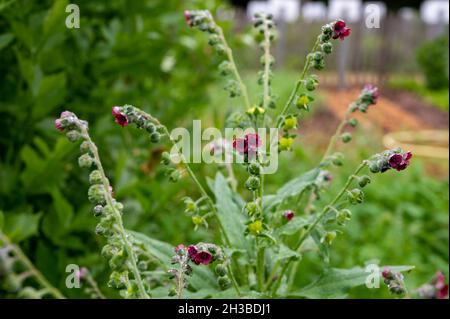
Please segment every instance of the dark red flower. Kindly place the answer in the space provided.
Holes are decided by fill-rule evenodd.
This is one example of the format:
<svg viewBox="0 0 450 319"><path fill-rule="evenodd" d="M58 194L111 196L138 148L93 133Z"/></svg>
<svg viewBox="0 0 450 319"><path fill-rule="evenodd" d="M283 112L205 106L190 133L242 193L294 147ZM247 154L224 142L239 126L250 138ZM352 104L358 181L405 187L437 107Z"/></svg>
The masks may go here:
<svg viewBox="0 0 450 319"><path fill-rule="evenodd" d="M285 211L283 215L285 219L286 218L289 222L290 221L294 218L295 214L293 211L289 210L288 210L286 211Z"/></svg>
<svg viewBox="0 0 450 319"><path fill-rule="evenodd" d="M440 271L438 271L432 281L433 284L436 289L436 295L435 295L437 299L443 299L447 298L448 294L448 284L445 283L445 278L444 274Z"/></svg>
<svg viewBox="0 0 450 319"><path fill-rule="evenodd" d="M60 131L64 131L64 127L63 129L62 126L61 119L56 119L55 122L55 128L59 130Z"/></svg>
<svg viewBox="0 0 450 319"><path fill-rule="evenodd" d="M198 252L198 250L196 246L192 245L188 246L187 250L189 255L192 260Z"/></svg>
<svg viewBox="0 0 450 319"><path fill-rule="evenodd" d="M378 87L375 86L371 84L367 84L364 86L363 93L369 97L370 97L371 101L369 101L373 104L376 104L379 96L379 92Z"/></svg>
<svg viewBox="0 0 450 319"><path fill-rule="evenodd" d="M396 153L390 156L389 161L389 166L392 168L396 169L397 171L401 171L407 168L407 167L410 163L410 159L412 158L412 154L411 152L407 152L403 154Z"/></svg>
<svg viewBox="0 0 450 319"><path fill-rule="evenodd" d="M200 264L207 265L211 262L213 261L213 255L207 251L199 251L195 256L193 261L198 265Z"/></svg>
<svg viewBox="0 0 450 319"><path fill-rule="evenodd" d="M344 38L350 35L350 28L346 27L346 23L344 21L340 20L339 20L334 23L333 32L333 39L337 39L344 40Z"/></svg>
<svg viewBox="0 0 450 319"><path fill-rule="evenodd" d="M261 144L261 141L258 134L249 133L243 138L235 138L233 142L233 148L238 152L241 154L246 154L244 155L252 156L256 155L257 151Z"/></svg>
<svg viewBox="0 0 450 319"><path fill-rule="evenodd" d="M119 107L116 106L112 108L112 114L116 120L114 121L123 127L129 125L128 118L125 114L121 112Z"/></svg>
<svg viewBox="0 0 450 319"><path fill-rule="evenodd" d="M192 27L192 17L191 13L187 10L184 11L184 16L187 24L188 24L189 27Z"/></svg>
<svg viewBox="0 0 450 319"><path fill-rule="evenodd" d="M383 278L387 279L391 277L391 271L390 269L386 267L382 272L382 274Z"/></svg>

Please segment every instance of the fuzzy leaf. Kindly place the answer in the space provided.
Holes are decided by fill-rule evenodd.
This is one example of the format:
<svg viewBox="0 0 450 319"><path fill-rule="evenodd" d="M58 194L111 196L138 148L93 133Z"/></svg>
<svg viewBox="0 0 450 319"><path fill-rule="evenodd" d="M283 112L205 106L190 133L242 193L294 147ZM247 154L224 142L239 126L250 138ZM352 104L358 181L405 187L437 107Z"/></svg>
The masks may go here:
<svg viewBox="0 0 450 319"><path fill-rule="evenodd" d="M285 184L279 189L275 195L264 196L263 201L263 205L265 210L273 210L277 206L281 204L285 201L293 197L298 195L308 187L314 184L320 172L320 169L313 169L298 177L293 179Z"/></svg>
<svg viewBox="0 0 450 319"><path fill-rule="evenodd" d="M248 242L244 235L245 229L245 217L242 213L242 211L235 199L233 193L228 184L225 178L222 174L218 173L216 176L212 190L215 194L218 218L224 229L225 234L229 240L232 247L236 249L246 249L248 252Z"/></svg>
<svg viewBox="0 0 450 319"><path fill-rule="evenodd" d="M366 272L364 268L360 267L356 267L349 269L338 269L334 268L326 269L318 279L305 287L289 295L292 297L301 297L322 299L323 298L339 298L344 297L349 289L358 286L364 285L370 272ZM389 267L392 271L399 272L407 272L412 270L415 266L384 266L379 268L381 272L384 267Z"/></svg>
<svg viewBox="0 0 450 319"><path fill-rule="evenodd" d="M3 224L3 232L9 237L11 241L17 243L30 237L36 234L38 230L39 222L42 214L24 213L18 213L14 212L14 213L5 214Z"/></svg>
<svg viewBox="0 0 450 319"><path fill-rule="evenodd" d="M171 260L174 253L174 246L168 243L157 240L149 237L145 235L138 232L127 230L135 239L136 241L141 243L147 251L149 253L160 261L165 267L169 268L171 264ZM203 289L201 288L220 290L215 276L211 270L206 266L193 266L193 271L192 275L188 280L191 286L196 290Z"/></svg>
<svg viewBox="0 0 450 319"><path fill-rule="evenodd" d="M292 235L299 231L301 229L310 224L310 221L304 218L296 216L292 220L281 226L275 230L275 234L278 236L282 236L283 235L287 236Z"/></svg>

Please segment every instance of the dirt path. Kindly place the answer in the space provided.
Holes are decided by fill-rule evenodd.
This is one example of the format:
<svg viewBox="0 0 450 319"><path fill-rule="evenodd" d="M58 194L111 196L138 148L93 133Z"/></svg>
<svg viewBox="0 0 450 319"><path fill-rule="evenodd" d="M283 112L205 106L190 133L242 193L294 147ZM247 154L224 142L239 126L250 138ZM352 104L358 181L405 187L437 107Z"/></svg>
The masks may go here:
<svg viewBox="0 0 450 319"><path fill-rule="evenodd" d="M410 93L390 90L380 91L381 95L377 104L371 107L367 114L356 114L356 118L362 123L375 125L381 128L386 132L405 130L438 129L448 129L449 125L448 114L422 101L417 97ZM327 89L327 100L326 104L333 113L340 119L343 117L348 105L358 97L359 93L359 89L355 89L341 90Z"/></svg>

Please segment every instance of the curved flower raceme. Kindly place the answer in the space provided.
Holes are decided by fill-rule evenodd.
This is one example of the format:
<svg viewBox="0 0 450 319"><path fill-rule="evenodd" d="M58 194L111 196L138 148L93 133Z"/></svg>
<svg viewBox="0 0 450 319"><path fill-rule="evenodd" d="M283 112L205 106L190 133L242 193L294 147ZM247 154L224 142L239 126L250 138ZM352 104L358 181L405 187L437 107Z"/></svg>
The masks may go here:
<svg viewBox="0 0 450 319"><path fill-rule="evenodd" d="M399 148L394 150L387 150L379 154L374 155L368 162L369 169L372 173L385 172L390 169L394 169L398 171L404 170L410 165L410 161L413 156L411 152L405 152Z"/></svg>

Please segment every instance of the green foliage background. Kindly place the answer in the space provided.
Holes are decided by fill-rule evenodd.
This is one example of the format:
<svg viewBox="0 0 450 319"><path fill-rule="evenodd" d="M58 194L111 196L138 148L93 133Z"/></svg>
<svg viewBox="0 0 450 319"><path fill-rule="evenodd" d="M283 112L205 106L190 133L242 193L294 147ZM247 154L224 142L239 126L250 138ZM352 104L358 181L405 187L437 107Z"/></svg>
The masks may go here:
<svg viewBox="0 0 450 319"><path fill-rule="evenodd" d="M68 297L87 297L81 289L67 289L64 284L66 265L75 263L89 268L108 297L118 297L105 285L109 270L99 253L103 241L93 233L95 225L86 196L88 186L87 177L76 165L78 150L54 129L53 121L64 109L69 109L90 122L92 136L99 147L106 170L113 183L116 197L125 204L125 227L174 244L217 240L214 236L216 225L194 232L190 218L184 215L180 199L195 192L187 178L174 185L169 183L158 168L160 149L149 149L148 140L133 130L123 130L114 124L110 115L111 106L129 103L139 106L160 118L171 127L189 124L190 119L201 118L207 123L221 123L229 110L239 104L237 100L230 103L221 92L221 83L216 83L217 74L214 56L207 46L204 37L186 27L182 13L185 8L219 8L219 1L176 0L128 1L123 0L95 1L82 0L77 2L81 9L81 29L67 29L64 25L66 0L0 2L0 177L0 210L4 213L3 230L14 242L18 243L43 274ZM385 264L413 264L417 269L407 277L408 286L414 287L429 279L438 268L448 273L448 177L439 180L427 177L419 160L410 169L402 174L387 174L377 178L368 188L365 205L355 208L354 218L345 232L333 245L329 265L313 254L305 257L296 280L303 285L312 282L325 267L350 268L376 259ZM289 179L313 167L321 154L318 147L300 139L300 147L281 161L278 174L268 178L268 189L273 192ZM336 172L330 197L358 161L382 147L368 137L363 137L357 142L362 150L359 154L356 147L346 149L351 155L340 173ZM285 74L274 83L281 98L285 98L292 85L291 74ZM350 292L352 297L388 297L386 289L369 290L361 288ZM16 297L7 282L0 280L0 297ZM213 177L215 168L194 166L198 170ZM246 79L255 82L253 74Z"/></svg>

